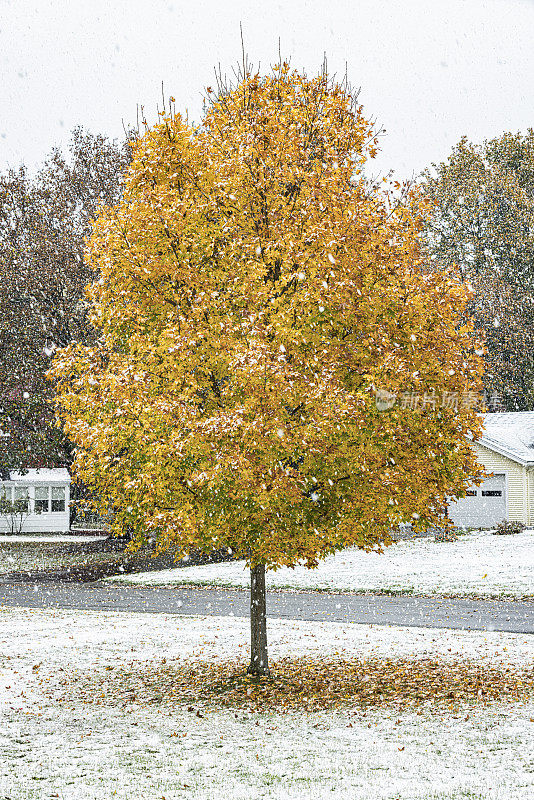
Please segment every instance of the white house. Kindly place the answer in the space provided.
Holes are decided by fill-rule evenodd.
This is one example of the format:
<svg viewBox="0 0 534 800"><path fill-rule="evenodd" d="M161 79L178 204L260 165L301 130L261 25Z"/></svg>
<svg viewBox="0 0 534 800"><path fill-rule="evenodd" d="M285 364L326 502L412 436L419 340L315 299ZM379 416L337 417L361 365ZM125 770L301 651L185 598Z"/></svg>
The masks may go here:
<svg viewBox="0 0 534 800"><path fill-rule="evenodd" d="M472 485L466 497L450 504L448 511L450 518L456 525L479 528L492 527L504 520L522 522L528 525L534 524L534 412L507 412L484 414L484 430L481 438L473 446L479 461L491 475L478 487Z"/></svg>
<svg viewBox="0 0 534 800"><path fill-rule="evenodd" d="M8 480L0 481L0 508L0 533L68 532L70 527L69 511L71 478L66 468L58 469L32 469L25 473L10 472ZM10 506L18 510L10 510Z"/></svg>

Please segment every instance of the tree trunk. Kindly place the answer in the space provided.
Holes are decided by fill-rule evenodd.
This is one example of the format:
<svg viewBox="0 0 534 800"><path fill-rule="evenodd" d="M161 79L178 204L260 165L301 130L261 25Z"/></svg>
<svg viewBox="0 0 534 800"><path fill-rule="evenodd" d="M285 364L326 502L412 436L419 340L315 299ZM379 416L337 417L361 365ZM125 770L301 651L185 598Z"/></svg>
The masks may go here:
<svg viewBox="0 0 534 800"><path fill-rule="evenodd" d="M265 564L259 564L251 569L251 599L250 609L251 631L251 662L248 670L249 674L269 676L267 641L266 610Z"/></svg>

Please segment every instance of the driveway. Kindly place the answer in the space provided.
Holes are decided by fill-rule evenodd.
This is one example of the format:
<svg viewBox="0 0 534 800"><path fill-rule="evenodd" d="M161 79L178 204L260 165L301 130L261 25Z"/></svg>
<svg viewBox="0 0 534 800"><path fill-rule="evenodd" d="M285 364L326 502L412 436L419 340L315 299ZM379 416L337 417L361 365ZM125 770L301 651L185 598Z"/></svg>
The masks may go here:
<svg viewBox="0 0 534 800"><path fill-rule="evenodd" d="M510 601L424 598L400 596L367 596L344 594L281 592L269 592L267 598L267 610L270 617L306 620L363 623L369 624L502 631L522 633L534 633L534 601ZM46 582L32 584L0 582L0 607L25 607L142 612L184 615L215 615L249 617L249 591L224 589L149 587L95 582L91 583Z"/></svg>

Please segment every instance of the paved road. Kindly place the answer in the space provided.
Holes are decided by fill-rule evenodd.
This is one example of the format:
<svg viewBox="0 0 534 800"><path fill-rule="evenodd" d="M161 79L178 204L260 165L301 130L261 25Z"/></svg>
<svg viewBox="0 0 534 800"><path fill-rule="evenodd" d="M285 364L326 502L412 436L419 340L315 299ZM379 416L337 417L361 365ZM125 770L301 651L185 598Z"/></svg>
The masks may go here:
<svg viewBox="0 0 534 800"><path fill-rule="evenodd" d="M268 592L267 607L269 617L311 620L445 628L455 628L534 633L534 602L513 602L482 600L373 596ZM195 589L133 586L103 583L51 583L34 584L0 583L0 607L27 607L106 610L161 613L184 615L223 615L248 616L249 592L220 589Z"/></svg>

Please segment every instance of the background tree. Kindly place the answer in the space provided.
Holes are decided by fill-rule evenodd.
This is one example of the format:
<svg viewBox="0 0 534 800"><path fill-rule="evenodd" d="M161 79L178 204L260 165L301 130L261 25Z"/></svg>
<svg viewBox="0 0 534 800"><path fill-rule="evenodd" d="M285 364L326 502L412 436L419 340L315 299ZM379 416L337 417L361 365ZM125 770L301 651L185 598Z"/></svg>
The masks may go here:
<svg viewBox="0 0 534 800"><path fill-rule="evenodd" d="M453 150L448 160L423 174L423 191L434 206L427 218L425 238L434 268L442 269L457 263L462 279L475 287L476 294L472 307L476 327L485 334L487 352L484 382L489 395L496 393L501 396L508 410L534 409L534 132L531 128L525 135L508 133L479 145L471 144L464 137Z"/></svg>
<svg viewBox="0 0 534 800"><path fill-rule="evenodd" d="M58 354L52 374L59 380L59 407L67 435L76 443L76 474L116 507L115 529L133 528L136 546L155 533L162 548L175 544L185 552L226 547L251 565L251 673L268 673L265 609L265 570L302 563L314 568L319 559L350 544L369 550L389 541L390 527L404 519L423 527L439 519L446 495L460 493L478 470L466 434L478 435L479 421L469 402L456 410L440 401L445 393L461 394L479 388L480 366L469 325L457 325L468 295L464 287L444 274L423 274L418 246L419 206L416 196L407 196L405 204L392 207L388 194L364 180L365 159L376 152L376 139L349 87L330 80L325 71L312 80L282 64L265 78L247 72L235 87L219 86L198 128L190 128L179 115L170 116L136 143L122 203L101 211L89 245L89 263L102 277L91 287L91 321L100 334L93 346L72 345ZM426 393L424 408L416 412L399 403L386 413L376 410L375 388L401 393Z"/></svg>
<svg viewBox="0 0 534 800"><path fill-rule="evenodd" d="M84 258L84 240L90 231L89 220L96 216L99 203L117 203L121 192L121 178L130 158L129 144L117 144L100 135L93 136L79 128L73 132L67 159L57 147L34 177L23 167L0 176L0 427L10 437L0 438L0 464L4 467L28 467L61 465L69 462L71 447L54 423L53 386L45 378L52 352L72 341L88 342L92 334L87 318L83 289L96 275Z"/></svg>

